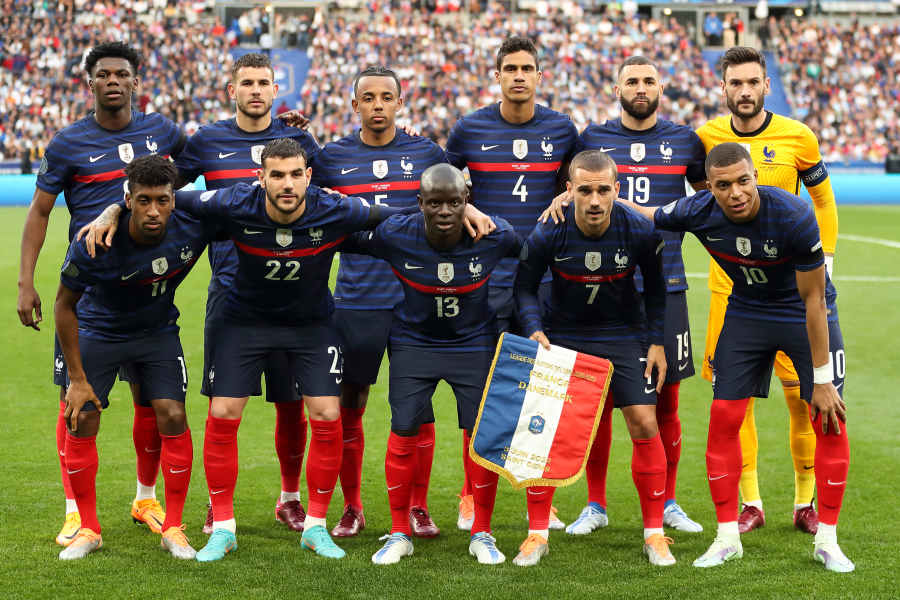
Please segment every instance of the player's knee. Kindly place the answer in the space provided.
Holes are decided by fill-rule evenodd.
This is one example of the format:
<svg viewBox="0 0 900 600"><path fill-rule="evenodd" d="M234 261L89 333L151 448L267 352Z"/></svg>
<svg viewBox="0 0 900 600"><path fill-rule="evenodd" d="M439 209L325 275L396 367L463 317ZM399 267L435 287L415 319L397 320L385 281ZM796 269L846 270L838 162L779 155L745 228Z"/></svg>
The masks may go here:
<svg viewBox="0 0 900 600"><path fill-rule="evenodd" d="M710 432L729 437L737 437L746 412L747 400L727 400L715 399L712 404L710 411Z"/></svg>
<svg viewBox="0 0 900 600"><path fill-rule="evenodd" d="M631 439L649 439L655 437L658 432L658 426L655 411L655 407L651 405L640 406L624 407L623 412Z"/></svg>
<svg viewBox="0 0 900 600"><path fill-rule="evenodd" d="M75 437L90 437L97 434L99 427L101 413L95 410L82 410L79 414L77 420L77 430L71 434Z"/></svg>
<svg viewBox="0 0 900 600"><path fill-rule="evenodd" d="M312 420L323 421L335 421L339 419L340 415L340 407L336 402L334 406L308 406L308 418Z"/></svg>
<svg viewBox="0 0 900 600"><path fill-rule="evenodd" d="M157 428L162 435L178 435L184 432L187 426L185 408L183 403L172 400L166 401L157 401L154 405L154 410L156 414L157 424Z"/></svg>
<svg viewBox="0 0 900 600"><path fill-rule="evenodd" d="M353 408L357 409L364 408L367 404L370 386L366 385L360 385L352 383L343 383L341 387L341 406L347 408Z"/></svg>

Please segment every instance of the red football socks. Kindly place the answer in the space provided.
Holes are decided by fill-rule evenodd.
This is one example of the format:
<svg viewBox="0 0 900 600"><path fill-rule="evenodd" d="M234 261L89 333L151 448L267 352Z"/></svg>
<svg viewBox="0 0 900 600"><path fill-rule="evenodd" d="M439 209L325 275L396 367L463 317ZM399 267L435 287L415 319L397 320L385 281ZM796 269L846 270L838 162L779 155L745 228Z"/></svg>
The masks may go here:
<svg viewBox="0 0 900 600"><path fill-rule="evenodd" d="M730 400L714 399L711 407L707 448L706 455L707 473L711 495L714 502L718 523L736 522L738 518L738 487L742 464L742 458L739 434L740 427L746 413L749 398L738 400Z"/></svg>
<svg viewBox="0 0 900 600"><path fill-rule="evenodd" d="M607 508L606 488L608 467L610 455L612 431L612 412L614 405L611 395L607 395L601 419L593 444L590 450L588 460L586 464L586 477L588 492L588 502L598 504L603 507Z"/></svg>
<svg viewBox="0 0 900 600"><path fill-rule="evenodd" d="M827 525L836 525L838 520L846 485L850 456L849 441L845 422L840 424L841 434L836 434L833 429L833 423L829 423L829 431L826 436L822 431L822 415L820 414L814 418L810 409L810 417L816 437L815 461L816 481L818 500L818 511L819 521Z"/></svg>
<svg viewBox="0 0 900 600"><path fill-rule="evenodd" d="M392 520L391 533L403 533L411 536L411 530L409 519L410 493L414 477L413 472L416 468L417 436L401 436L391 431L389 437L385 462L385 472L388 496Z"/></svg>
<svg viewBox="0 0 900 600"><path fill-rule="evenodd" d="M328 507L341 469L342 453L342 423L340 418L334 421L309 419L311 432L306 471L308 490L308 515L314 518L326 519Z"/></svg>
<svg viewBox="0 0 900 600"><path fill-rule="evenodd" d="M61 401L56 427L56 439L61 478L62 483L66 499L74 499L74 493L71 486L67 472L65 448L67 436L67 429L64 414L66 403Z"/></svg>
<svg viewBox="0 0 900 600"><path fill-rule="evenodd" d="M233 498L238 474L238 459L237 432L242 419L223 419L208 415L206 427L203 457L209 494L215 521L224 521L234 518Z"/></svg>
<svg viewBox="0 0 900 600"><path fill-rule="evenodd" d="M101 528L97 517L96 498L96 476L98 468L98 457L96 443L96 436L78 438L67 432L65 452L67 473L79 511L81 517L82 527L90 529L96 533L101 533Z"/></svg>
<svg viewBox="0 0 900 600"><path fill-rule="evenodd" d="M301 469L306 446L307 432L307 423L304 417L303 404L301 400L296 402L276 402L275 448L279 461L281 477L281 489L285 492L298 492L299 488Z"/></svg>
<svg viewBox="0 0 900 600"><path fill-rule="evenodd" d="M469 474L468 478L471 483L474 506L474 520L471 530L471 534L482 532L491 533L491 520L495 504L498 481L498 474L479 465L474 461L469 461Z"/></svg>
<svg viewBox="0 0 900 600"><path fill-rule="evenodd" d="M549 486L534 486L526 489L527 506L529 526L529 530L547 530L549 527L549 523L552 501L556 488Z"/></svg>
<svg viewBox="0 0 900 600"><path fill-rule="evenodd" d="M675 496L678 464L680 460L682 445L682 429L680 419L678 415L679 383L665 384L658 398L656 413L660 437L662 441L666 458L666 475L665 500L674 500Z"/></svg>
<svg viewBox="0 0 900 600"><path fill-rule="evenodd" d="M659 433L655 437L648 439L632 439L633 451L631 464L632 478L639 496L643 521L645 529L656 528L662 528L665 497L666 469L666 456Z"/></svg>
<svg viewBox="0 0 900 600"><path fill-rule="evenodd" d="M161 440L157 425L156 415L152 406L142 406L134 403L133 439L137 460L137 479L144 486L153 487L156 482L160 466Z"/></svg>
<svg viewBox="0 0 900 600"><path fill-rule="evenodd" d="M343 429L343 455L340 470L340 480L345 506L353 506L362 510L361 490L362 466L365 442L362 418L366 408L351 408L341 407L341 418Z"/></svg>
<svg viewBox="0 0 900 600"><path fill-rule="evenodd" d="M416 466L414 470L410 501L410 507L415 506L421 507L427 510L427 499L435 447L435 427L433 422L420 425L416 448Z"/></svg>
<svg viewBox="0 0 900 600"><path fill-rule="evenodd" d="M174 436L161 435L161 462L165 487L166 515L162 528L163 533L171 527L178 527L182 525L182 515L191 476L193 453L193 448L190 428L182 433Z"/></svg>
<svg viewBox="0 0 900 600"><path fill-rule="evenodd" d="M469 479L469 450L470 436L466 430L462 430L462 453L463 475L464 479L460 493L461 498L472 494L471 483Z"/></svg>

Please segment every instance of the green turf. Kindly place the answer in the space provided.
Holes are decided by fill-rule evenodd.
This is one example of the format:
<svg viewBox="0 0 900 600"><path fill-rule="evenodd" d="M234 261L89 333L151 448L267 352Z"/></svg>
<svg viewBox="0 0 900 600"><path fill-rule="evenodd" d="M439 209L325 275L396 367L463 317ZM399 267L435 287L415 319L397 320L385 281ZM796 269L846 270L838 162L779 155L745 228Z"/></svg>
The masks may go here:
<svg viewBox="0 0 900 600"><path fill-rule="evenodd" d="M712 570L690 567L711 541L716 523L705 478L704 454L710 389L698 376L683 384L680 405L685 438L677 491L681 505L707 529L701 534L674 533L677 566L667 569L651 568L641 554L640 512L629 469L631 449L621 417L616 416L609 484L611 527L582 538L553 532L551 554L536 568L482 567L466 554L468 535L455 529L456 495L461 480L460 441L452 396L443 384L436 398L437 448L430 498L431 512L443 532L437 540L416 541L415 554L396 567L375 567L369 561L389 523L382 464L388 429L385 372L371 395L365 422L367 437L363 491L368 527L358 539L341 542L349 557L331 562L300 550L299 537L273 521L273 505L280 486L273 444L274 410L260 399L251 400L240 430L240 472L236 497L239 550L218 564L178 563L159 548L159 539L131 522L128 512L135 487L129 392L120 383L114 391L99 435L99 509L105 543L103 550L76 564L59 562L53 539L62 523L63 504L54 435L58 391L50 383L53 300L65 247L66 209L55 210L38 268L38 289L44 301L44 323L39 333L20 326L14 312L20 238L25 208L0 208L2 303L7 308L0 354L0 393L8 409L0 424L0 586L7 597L279 597L466 597L614 596L658 598L897 597L895 578L900 562L889 539L898 520L895 497L898 461L896 346L900 331L896 302L900 295L900 283L841 282L840 275L900 276L900 250L846 240L839 243L837 264L840 316L847 349L849 422L853 459L840 527L842 547L858 568L852 575L827 574L811 557L812 537L791 530L793 477L787 442L787 414L779 386L773 384L773 397L756 405L760 443L760 479L768 517L767 527L744 537L745 559ZM185 514L188 535L198 549L206 542L201 532L206 499L201 450L207 400L199 394L205 292L209 271L204 259L178 292L183 344L190 369L188 412L195 445L194 475ZM501 481L494 521L499 546L511 560L526 533L523 495ZM845 233L898 240L899 207L854 207L840 209L840 229ZM695 355L702 353L708 295L704 280L691 279L690 299ZM555 504L566 522L575 518L586 499L584 480L557 493ZM685 247L689 272L705 272L708 258L690 237ZM343 500L337 491L328 522L336 521Z"/></svg>

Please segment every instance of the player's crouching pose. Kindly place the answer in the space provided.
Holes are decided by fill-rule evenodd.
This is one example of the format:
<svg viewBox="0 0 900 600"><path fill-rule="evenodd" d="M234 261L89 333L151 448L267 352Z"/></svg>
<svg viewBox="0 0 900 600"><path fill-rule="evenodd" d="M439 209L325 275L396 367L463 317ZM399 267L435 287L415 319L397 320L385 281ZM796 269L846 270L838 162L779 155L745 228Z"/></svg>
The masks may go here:
<svg viewBox="0 0 900 600"><path fill-rule="evenodd" d="M663 338L666 295L661 263L662 239L640 216L614 203L619 191L616 163L601 149L579 152L570 163L568 188L575 202L567 210L565 222L539 224L525 242L516 281L516 296L529 336L549 349L550 342L608 359L614 364L609 400L622 410L633 444L632 476L639 495L644 525L644 551L653 565L666 566L676 563L668 547L672 540L662 534L666 479L666 458L656 420L657 394L665 381L666 367ZM524 566L537 564L548 551L547 531L530 533L514 563ZM550 267L553 278L551 296L542 308L539 304L537 293L542 275ZM530 504L539 497L542 509L549 513L554 487L529 488ZM634 285L635 267L640 267L644 283L643 298Z"/></svg>
<svg viewBox="0 0 900 600"><path fill-rule="evenodd" d="M661 229L692 232L734 283L713 362L714 401L711 410L706 458L708 479L718 521L718 534L707 552L693 563L698 567L712 567L744 555L738 529L738 483L742 466L739 430L751 394L756 390L760 377L767 376L775 353L780 349L791 359L799 375L802 396L810 405L810 416L816 436L815 464L820 508L818 530L815 537L814 557L832 571L849 572L855 568L837 544L836 527L845 488L849 465L849 445L845 422L845 405L841 397L844 380L844 351L835 302L836 293L826 273L822 243L813 211L803 200L776 187L759 186L750 154L740 143L723 143L710 150L705 163L710 192L702 192L655 210L637 207Z"/></svg>
<svg viewBox="0 0 900 600"><path fill-rule="evenodd" d="M418 203L421 213L393 217L377 227L373 233L357 234L342 250L367 254L386 260L403 286L404 298L396 308L390 335L390 380L389 395L392 417L385 464L385 473L392 520L391 532L383 548L371 556L374 564L392 564L413 553L409 507L416 466L416 448L419 429L431 414L431 398L441 378L452 387L457 403L459 428L472 433L483 389L490 368L497 337L496 316L488 301L488 280L502 258L518 255L521 243L509 223L496 217L497 231L483 238L474 240L462 230L469 194L461 171L445 163L430 166L422 175ZM490 527L499 476L468 460L466 464L474 498L474 518L468 551L483 564L500 564L506 559L497 548Z"/></svg>
<svg viewBox="0 0 900 600"><path fill-rule="evenodd" d="M162 546L179 559L193 559L196 553L183 533L182 514L191 474L193 448L184 405L187 382L186 368L176 322L179 313L173 302L176 290L212 238L211 228L195 217L174 212L176 169L169 160L155 154L133 160L125 169L130 192L126 194L126 204L133 212L121 214L118 230L108 250L92 260L83 241L71 244L63 267L55 307L57 330L68 368L65 417L69 426L65 446L66 467L82 519L82 527L72 543L59 554L61 560L79 559L102 546L101 530L97 515L95 482L98 465L96 438L100 422L100 409L108 407L108 396L120 366L128 370L133 382L139 383L141 406L153 406L161 438L161 462L165 484L166 515L162 528Z"/></svg>

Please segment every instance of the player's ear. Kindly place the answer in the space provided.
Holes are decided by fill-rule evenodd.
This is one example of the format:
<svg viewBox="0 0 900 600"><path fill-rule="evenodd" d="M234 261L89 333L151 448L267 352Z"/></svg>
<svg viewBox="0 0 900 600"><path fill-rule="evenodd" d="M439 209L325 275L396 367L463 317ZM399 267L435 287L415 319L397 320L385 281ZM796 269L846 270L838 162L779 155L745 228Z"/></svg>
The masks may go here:
<svg viewBox="0 0 900 600"><path fill-rule="evenodd" d="M126 209L131 210L132 210L132 198L130 192L126 192L124 196L125 201Z"/></svg>
<svg viewBox="0 0 900 600"><path fill-rule="evenodd" d="M571 180L567 180L566 183L566 191L571 194L572 190L572 184Z"/></svg>
<svg viewBox="0 0 900 600"><path fill-rule="evenodd" d="M614 186L616 198L617 197L619 196L620 188L620 182L617 180L616 179Z"/></svg>
<svg viewBox="0 0 900 600"><path fill-rule="evenodd" d="M501 73L499 70L495 70L494 72L494 76L496 81L499 82Z"/></svg>
<svg viewBox="0 0 900 600"><path fill-rule="evenodd" d="M277 83L273 83L273 97L277 97L279 88Z"/></svg>
<svg viewBox="0 0 900 600"><path fill-rule="evenodd" d="M542 71L538 70L537 73L537 81L539 84L542 80Z"/></svg>
<svg viewBox="0 0 900 600"><path fill-rule="evenodd" d="M230 99L233 100L235 99L235 87L232 81L227 84L227 91Z"/></svg>
<svg viewBox="0 0 900 600"><path fill-rule="evenodd" d="M354 97L351 101L351 105L354 113L359 115L359 104L358 100Z"/></svg>
<svg viewBox="0 0 900 600"><path fill-rule="evenodd" d="M265 189L265 168L263 163L262 168L260 168L257 173L259 186Z"/></svg>
<svg viewBox="0 0 900 600"><path fill-rule="evenodd" d="M771 85L771 81L769 77L765 77L764 82L764 95L768 95L770 93Z"/></svg>
<svg viewBox="0 0 900 600"><path fill-rule="evenodd" d="M417 197L417 203L420 210L423 209L424 205L423 199L422 198L420 194L418 194Z"/></svg>

